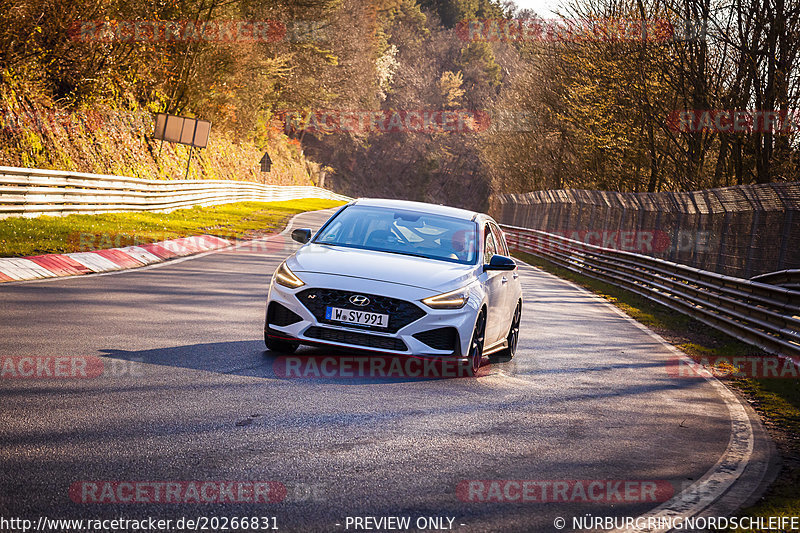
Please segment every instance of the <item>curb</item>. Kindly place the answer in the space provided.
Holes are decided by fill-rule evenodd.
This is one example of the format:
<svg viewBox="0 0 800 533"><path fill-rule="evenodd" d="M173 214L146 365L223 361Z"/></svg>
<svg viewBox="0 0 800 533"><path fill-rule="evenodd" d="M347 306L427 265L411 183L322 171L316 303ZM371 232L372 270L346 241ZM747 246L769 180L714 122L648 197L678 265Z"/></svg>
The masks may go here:
<svg viewBox="0 0 800 533"><path fill-rule="evenodd" d="M232 241L209 235L200 235L162 241L156 243L91 251L60 254L52 254L14 258L0 258L0 283L82 275L137 268L178 258L228 247L232 245Z"/></svg>
<svg viewBox="0 0 800 533"><path fill-rule="evenodd" d="M210 235L191 236L144 245L62 254L52 254L11 258L0 258L0 286L4 283L46 281L66 277L116 274L131 270L157 268L168 262L179 262L197 258L223 249L246 250L253 252L274 251L276 238L282 238L292 229L295 219L300 216L317 210L295 213L287 222L283 230L250 240L228 240ZM337 208L329 208L318 211L332 211Z"/></svg>

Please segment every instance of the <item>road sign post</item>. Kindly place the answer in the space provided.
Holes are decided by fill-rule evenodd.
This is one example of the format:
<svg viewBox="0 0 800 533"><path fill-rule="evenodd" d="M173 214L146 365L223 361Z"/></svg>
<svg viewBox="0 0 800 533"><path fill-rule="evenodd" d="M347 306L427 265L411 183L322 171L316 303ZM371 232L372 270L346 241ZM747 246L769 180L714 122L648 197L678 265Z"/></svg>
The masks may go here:
<svg viewBox="0 0 800 533"><path fill-rule="evenodd" d="M156 117L155 130L153 135L153 139L164 141L189 145L190 149L185 175L187 179L193 152L194 147L203 148L207 146L211 126L211 122L188 117L183 117L159 113Z"/></svg>

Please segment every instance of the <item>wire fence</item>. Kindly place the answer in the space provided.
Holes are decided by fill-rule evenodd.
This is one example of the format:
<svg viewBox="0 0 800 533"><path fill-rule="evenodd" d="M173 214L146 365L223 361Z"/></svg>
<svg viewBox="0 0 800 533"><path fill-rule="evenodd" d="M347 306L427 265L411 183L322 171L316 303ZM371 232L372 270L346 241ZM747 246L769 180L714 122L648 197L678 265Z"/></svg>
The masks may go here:
<svg viewBox="0 0 800 533"><path fill-rule="evenodd" d="M646 255L722 274L745 278L775 271L800 268L800 182L740 186L694 192L628 193L581 190L559 190L537 191L521 194L501 194L493 197L492 213L500 223L543 231L588 244Z"/></svg>

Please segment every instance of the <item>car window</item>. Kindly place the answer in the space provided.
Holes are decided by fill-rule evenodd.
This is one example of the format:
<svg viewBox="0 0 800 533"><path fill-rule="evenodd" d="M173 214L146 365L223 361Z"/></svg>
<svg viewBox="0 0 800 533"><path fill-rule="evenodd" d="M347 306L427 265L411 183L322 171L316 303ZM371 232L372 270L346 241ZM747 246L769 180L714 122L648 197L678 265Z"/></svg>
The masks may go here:
<svg viewBox="0 0 800 533"><path fill-rule="evenodd" d="M509 252L507 246L502 230L495 224L490 224L490 225L497 249L497 253L503 255L508 256Z"/></svg>
<svg viewBox="0 0 800 533"><path fill-rule="evenodd" d="M487 264L490 262L492 257L497 254L497 250L495 242L490 227L487 225L485 229L485 236L484 259L484 263Z"/></svg>
<svg viewBox="0 0 800 533"><path fill-rule="evenodd" d="M353 205L339 212L329 225L321 230L314 240L315 243L364 249L415 256L473 265L477 260L477 225L473 221L423 212L385 207Z"/></svg>

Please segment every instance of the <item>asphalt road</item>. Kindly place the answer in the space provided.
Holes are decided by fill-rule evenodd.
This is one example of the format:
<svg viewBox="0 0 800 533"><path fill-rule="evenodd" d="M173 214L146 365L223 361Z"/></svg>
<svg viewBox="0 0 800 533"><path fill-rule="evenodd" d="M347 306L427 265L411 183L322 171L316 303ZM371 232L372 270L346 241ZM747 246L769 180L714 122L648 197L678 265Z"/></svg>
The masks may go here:
<svg viewBox="0 0 800 533"><path fill-rule="evenodd" d="M127 273L0 286L0 356L102 356L107 373L92 379L0 379L0 515L7 517L125 517L274 516L281 531L346 531L347 517L369 516L451 517L457 531L555 531L554 518L584 515L634 516L657 505L651 502L612 503L572 501L511 503L462 501L456 488L466 480L664 480L678 492L714 465L729 443L729 412L707 381L674 377L666 370L673 353L597 299L538 269L521 266L525 302L519 351L514 361L484 366L478 378L430 379L363 377L293 378L275 370L276 355L265 350L262 339L265 296L272 271L296 246L284 239L261 251L233 250ZM277 481L286 486L287 496L277 504L106 504L73 502L68 491L75 482L95 480L118 481L230 480ZM301 214L294 227L318 226L331 212ZM327 354L318 349L303 351L308 356Z"/></svg>

